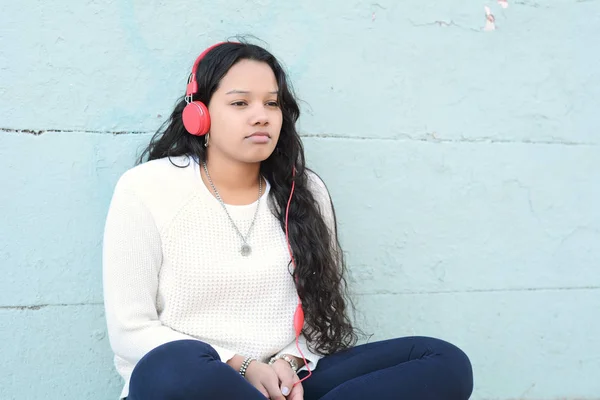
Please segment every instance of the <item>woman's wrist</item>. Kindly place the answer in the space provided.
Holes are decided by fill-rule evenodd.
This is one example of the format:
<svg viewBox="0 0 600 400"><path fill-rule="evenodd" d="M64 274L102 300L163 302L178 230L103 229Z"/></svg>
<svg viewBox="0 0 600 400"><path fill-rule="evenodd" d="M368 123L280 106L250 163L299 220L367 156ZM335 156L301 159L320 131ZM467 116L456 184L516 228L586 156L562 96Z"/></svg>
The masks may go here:
<svg viewBox="0 0 600 400"><path fill-rule="evenodd" d="M300 363L300 360L296 357L292 355L286 354L281 354L271 358L269 362L269 366L281 360L282 361L287 363L294 372L297 372L300 367L304 364L302 359L302 363Z"/></svg>
<svg viewBox="0 0 600 400"><path fill-rule="evenodd" d="M240 368L239 371L240 375L245 378L246 376L246 374L250 364L254 361L256 361L254 358L250 357L246 357L242 363Z"/></svg>
<svg viewBox="0 0 600 400"><path fill-rule="evenodd" d="M244 378L250 366L256 359L235 354L235 356L228 360L227 360L226 364L227 364L242 375Z"/></svg>
<svg viewBox="0 0 600 400"><path fill-rule="evenodd" d="M236 354L231 359L227 360L226 364L227 364L233 368L234 370L239 371L245 358L244 356Z"/></svg>
<svg viewBox="0 0 600 400"><path fill-rule="evenodd" d="M255 361L257 360L251 357L247 357L242 355L237 354L230 359L225 363L227 364L234 369L239 372L240 370L244 365L245 360L249 365L251 359L251 361Z"/></svg>

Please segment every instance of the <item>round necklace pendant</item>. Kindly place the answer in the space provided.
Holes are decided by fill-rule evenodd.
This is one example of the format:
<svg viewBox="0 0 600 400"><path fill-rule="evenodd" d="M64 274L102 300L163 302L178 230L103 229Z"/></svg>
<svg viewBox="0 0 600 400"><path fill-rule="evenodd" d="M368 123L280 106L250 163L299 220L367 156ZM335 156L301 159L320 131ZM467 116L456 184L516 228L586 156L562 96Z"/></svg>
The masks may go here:
<svg viewBox="0 0 600 400"><path fill-rule="evenodd" d="M249 256L251 253L251 247L247 244L243 244L240 251L243 256Z"/></svg>

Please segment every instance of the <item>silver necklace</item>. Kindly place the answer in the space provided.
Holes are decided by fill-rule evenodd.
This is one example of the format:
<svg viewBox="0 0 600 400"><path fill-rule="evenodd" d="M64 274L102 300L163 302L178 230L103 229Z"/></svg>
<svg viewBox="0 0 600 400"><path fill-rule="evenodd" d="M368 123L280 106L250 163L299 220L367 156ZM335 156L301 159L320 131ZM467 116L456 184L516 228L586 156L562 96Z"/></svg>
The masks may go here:
<svg viewBox="0 0 600 400"><path fill-rule="evenodd" d="M240 231L232 218L229 213L226 206L213 183L208 171L207 166L205 161L203 161L203 167L206 174L208 180L214 192L216 197L225 211L230 221L243 242L241 247L240 252L243 256L249 256L252 251L251 246L247 242L250 235L256 219L258 212L261 198L262 194L262 179L259 175L259 194L256 208L253 219L245 237Z"/></svg>

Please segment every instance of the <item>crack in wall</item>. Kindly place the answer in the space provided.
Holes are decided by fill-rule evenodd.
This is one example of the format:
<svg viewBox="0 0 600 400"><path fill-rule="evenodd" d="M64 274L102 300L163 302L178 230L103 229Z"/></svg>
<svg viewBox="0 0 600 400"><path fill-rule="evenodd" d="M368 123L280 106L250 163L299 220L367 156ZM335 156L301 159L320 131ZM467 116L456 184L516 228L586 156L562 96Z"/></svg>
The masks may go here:
<svg viewBox="0 0 600 400"><path fill-rule="evenodd" d="M87 130L65 129L64 130L58 129L50 129L40 130L26 129L0 128L0 132L13 133L17 133L32 134L36 136L47 133L79 133L102 134L111 134L115 135L128 134L150 134L155 133L150 131L111 131L91 130Z"/></svg>
<svg viewBox="0 0 600 400"><path fill-rule="evenodd" d="M411 291L402 291L380 290L360 292L358 291L354 294L362 296L385 295L425 295L448 294L460 294L483 293L532 292L563 291L600 290L600 285L595 285L591 286L569 287L537 287L517 288L477 289L455 290Z"/></svg>
<svg viewBox="0 0 600 400"><path fill-rule="evenodd" d="M442 27L455 27L461 29L475 32L479 33L483 30L463 26L461 25L456 24L453 20L447 21L441 20L437 20L433 22L425 23L416 23L408 18L408 20L414 28L415 27L437 26Z"/></svg>
<svg viewBox="0 0 600 400"><path fill-rule="evenodd" d="M539 3L535 1L529 0L521 0L519 1L515 1L515 3L514 4L528 7L537 8L545 8L549 9L551 7L547 5L542 5Z"/></svg>
<svg viewBox="0 0 600 400"><path fill-rule="evenodd" d="M479 289L453 290L414 291L398 291L380 290L365 292L355 292L356 295L362 296L385 295L408 295L453 294L489 293L524 292L562 291L600 290L600 285L590 285L592 286L556 287L537 287L515 288L501 288ZM35 311L49 307L62 307L85 306L103 306L104 302L92 302L90 303L68 303L25 305L10 305L0 306L0 310L20 310L18 311L29 310Z"/></svg>
<svg viewBox="0 0 600 400"><path fill-rule="evenodd" d="M437 143L474 143L497 144L520 144L543 145L589 146L598 146L598 143L588 142L583 142L569 141L557 139L541 140L517 139L499 139L495 137L476 137L468 138L464 137L458 138L440 138L436 133L426 134L427 135L416 136L404 134L386 137L375 137L357 136L343 135L321 134L303 134L302 137L311 138L343 139L346 140L371 140L394 141L400 141L404 140Z"/></svg>
<svg viewBox="0 0 600 400"><path fill-rule="evenodd" d="M420 135L400 134L384 137L376 137L345 135L339 135L326 133L314 134L301 134L300 136L304 138L319 138L341 140L409 141L417 141L435 143L464 143L505 144L557 145L574 146L598 146L599 143L570 141L553 138L545 140L517 139L499 139L496 137L490 137L482 136L480 137L442 138L435 132ZM32 134L36 136L46 133L75 133L125 135L130 134L136 135L145 134L154 134L154 131L110 131L88 130L60 130L56 129L40 130L5 128L0 128L0 132L13 133Z"/></svg>
<svg viewBox="0 0 600 400"><path fill-rule="evenodd" d="M29 310L36 311L44 308L51 307L61 307L84 306L102 306L105 304L101 302L94 303L70 303L48 304L24 305L14 305L0 306L0 310L20 310L18 311Z"/></svg>

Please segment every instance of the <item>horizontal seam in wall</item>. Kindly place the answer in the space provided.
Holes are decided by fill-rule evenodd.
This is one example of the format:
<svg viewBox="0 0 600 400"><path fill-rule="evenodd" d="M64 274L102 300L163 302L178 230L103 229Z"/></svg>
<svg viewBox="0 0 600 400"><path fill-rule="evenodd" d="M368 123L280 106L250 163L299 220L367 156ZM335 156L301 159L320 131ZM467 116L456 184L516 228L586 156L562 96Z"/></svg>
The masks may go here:
<svg viewBox="0 0 600 400"><path fill-rule="evenodd" d="M583 286L579 287L556 287L522 288L488 289L477 289L455 290L410 291L393 291L379 290L371 292L357 292L354 294L361 296L392 295L425 295L448 294L459 294L482 293L495 293L518 292L532 292L555 291L570 291L593 290L600 290L600 286Z"/></svg>
<svg viewBox="0 0 600 400"><path fill-rule="evenodd" d="M72 303L50 304L24 305L12 305L0 306L0 310L39 310L43 308L52 307L62 307L85 306L101 306L105 305L101 302L94 302L92 303Z"/></svg>
<svg viewBox="0 0 600 400"><path fill-rule="evenodd" d="M459 138L442 138L432 134L428 134L417 136L406 134L402 134L384 137L376 137L345 135L324 134L300 134L304 138L310 138L340 140L369 141L414 141L445 144L463 143L476 144L518 144L541 145L585 146L598 146L599 143L566 141L557 139L547 140L526 140L502 139L485 137ZM89 130L76 130L72 129L64 130L51 129L45 130L21 129L6 128L0 128L0 132L29 134L37 136L48 133L78 133L116 135L150 135L156 133L153 131L111 131Z"/></svg>
<svg viewBox="0 0 600 400"><path fill-rule="evenodd" d="M600 290L600 286L583 286L579 287L551 287L529 288L484 289L450 290L426 291L398 292L391 291L361 292L354 293L359 296L395 295L426 295L449 294L493 293L520 292L566 291ZM71 303L49 304L27 305L16 305L0 306L0 310L37 310L49 307L62 307L85 306L103 306L103 302L93 302L91 303Z"/></svg>

